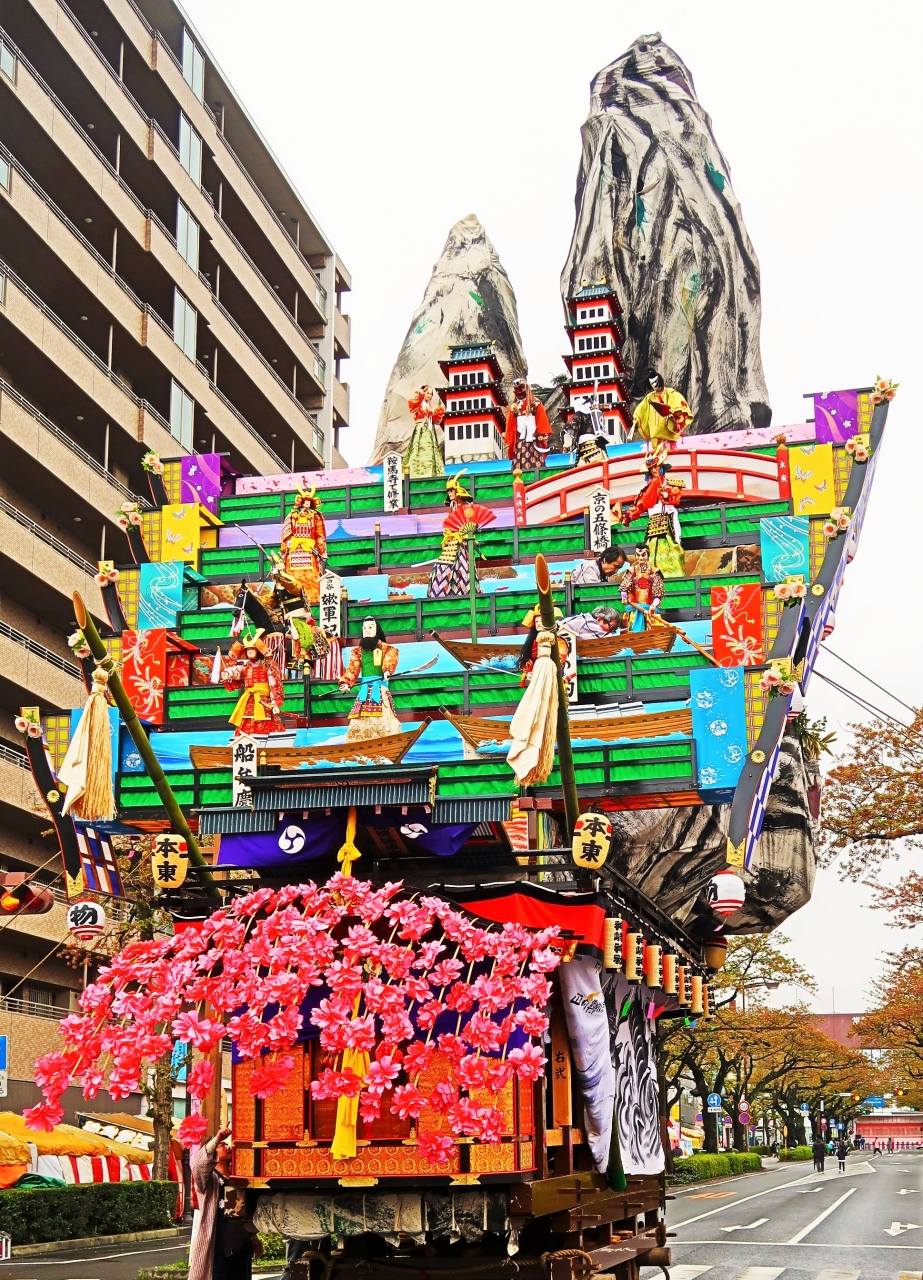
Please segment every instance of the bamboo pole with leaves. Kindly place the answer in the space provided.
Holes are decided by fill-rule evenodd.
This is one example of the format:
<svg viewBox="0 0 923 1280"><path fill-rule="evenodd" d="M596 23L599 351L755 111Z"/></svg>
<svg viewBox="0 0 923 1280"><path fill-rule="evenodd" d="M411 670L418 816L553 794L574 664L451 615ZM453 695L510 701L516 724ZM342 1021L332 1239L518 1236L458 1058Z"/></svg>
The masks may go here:
<svg viewBox="0 0 923 1280"><path fill-rule="evenodd" d="M79 593L74 591L73 600L77 624L83 634L95 660L108 675L108 686L123 721L139 753L173 827L187 842L190 863L195 868L200 881L211 897L219 898L216 887L194 836L158 761L145 731L132 705L116 670L116 664L109 654Z"/></svg>

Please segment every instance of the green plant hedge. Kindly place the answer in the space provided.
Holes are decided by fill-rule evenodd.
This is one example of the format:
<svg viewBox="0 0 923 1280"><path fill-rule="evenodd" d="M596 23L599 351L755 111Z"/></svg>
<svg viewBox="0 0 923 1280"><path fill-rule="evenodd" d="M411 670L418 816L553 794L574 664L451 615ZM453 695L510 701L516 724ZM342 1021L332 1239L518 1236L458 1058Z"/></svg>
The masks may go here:
<svg viewBox="0 0 923 1280"><path fill-rule="evenodd" d="M714 1155L701 1153L688 1157L675 1160L673 1174L668 1176L667 1181L672 1185L677 1185L711 1179L761 1168L761 1157L756 1153L741 1153L732 1151L718 1155Z"/></svg>
<svg viewBox="0 0 923 1280"><path fill-rule="evenodd" d="M13 1189L0 1191L0 1231L9 1233L14 1245L122 1234L168 1227L172 1225L177 1199L177 1185L172 1182L127 1182L91 1184L53 1188Z"/></svg>
<svg viewBox="0 0 923 1280"><path fill-rule="evenodd" d="M779 1161L796 1161L813 1159L812 1147L805 1145L799 1145L792 1148L779 1149Z"/></svg>

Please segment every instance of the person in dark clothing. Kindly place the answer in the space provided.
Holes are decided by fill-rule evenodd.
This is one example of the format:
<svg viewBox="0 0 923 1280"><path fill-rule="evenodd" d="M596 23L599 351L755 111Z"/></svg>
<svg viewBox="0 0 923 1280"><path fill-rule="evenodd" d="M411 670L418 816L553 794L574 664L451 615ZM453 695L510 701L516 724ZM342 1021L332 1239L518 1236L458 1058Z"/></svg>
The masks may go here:
<svg viewBox="0 0 923 1280"><path fill-rule="evenodd" d="M826 1154L826 1147L822 1140L816 1138L812 1145L812 1151L815 1171L823 1173Z"/></svg>
<svg viewBox="0 0 923 1280"><path fill-rule="evenodd" d="M845 1163L849 1148L844 1141L841 1139L837 1146L836 1151L838 1162L838 1171L845 1173Z"/></svg>

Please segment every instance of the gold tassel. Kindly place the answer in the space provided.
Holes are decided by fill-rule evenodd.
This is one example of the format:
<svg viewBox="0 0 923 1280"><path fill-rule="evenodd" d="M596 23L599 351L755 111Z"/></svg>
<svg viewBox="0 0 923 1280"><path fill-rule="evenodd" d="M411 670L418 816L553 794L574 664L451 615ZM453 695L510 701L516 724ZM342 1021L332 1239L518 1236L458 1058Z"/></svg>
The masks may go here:
<svg viewBox="0 0 923 1280"><path fill-rule="evenodd" d="M537 655L526 691L517 708L510 725L511 744L507 759L522 787L547 781L554 765L559 691L557 669L551 655L551 645L557 641L554 631L539 629L537 637Z"/></svg>
<svg viewBox="0 0 923 1280"><path fill-rule="evenodd" d="M97 665L93 673L92 688L63 762L58 771L58 780L67 789L63 812L88 821L103 821L113 819L117 813L112 784L112 759L107 690L108 673Z"/></svg>
<svg viewBox="0 0 923 1280"><path fill-rule="evenodd" d="M337 861L342 864L342 874L347 877L351 876L352 863L360 858L361 854L354 842L357 824L357 809L352 805L349 809L344 842L337 854Z"/></svg>

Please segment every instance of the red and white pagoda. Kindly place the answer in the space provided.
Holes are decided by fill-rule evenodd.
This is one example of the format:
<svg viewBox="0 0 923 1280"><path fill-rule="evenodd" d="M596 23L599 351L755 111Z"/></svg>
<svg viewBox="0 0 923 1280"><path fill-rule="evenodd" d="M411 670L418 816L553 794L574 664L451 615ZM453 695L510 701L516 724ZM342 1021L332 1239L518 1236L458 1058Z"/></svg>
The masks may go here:
<svg viewBox="0 0 923 1280"><path fill-rule="evenodd" d="M563 357L571 379L568 385L569 409L587 412L596 407L602 412L607 434L615 444L628 438L631 427L630 398L624 376L626 371L621 352L624 336L621 325L622 309L615 291L603 282L594 286L585 286L567 299L569 321L566 328L572 351Z"/></svg>
<svg viewBox="0 0 923 1280"><path fill-rule="evenodd" d="M493 350L493 342L477 342L449 347L449 359L438 362L448 385L438 389L446 411L443 423L445 462L450 463L504 458L505 402L502 387L502 371Z"/></svg>

